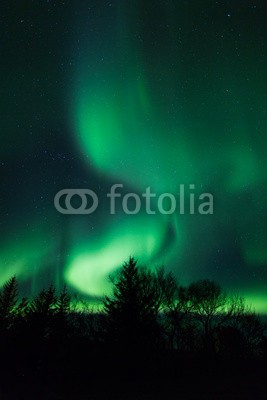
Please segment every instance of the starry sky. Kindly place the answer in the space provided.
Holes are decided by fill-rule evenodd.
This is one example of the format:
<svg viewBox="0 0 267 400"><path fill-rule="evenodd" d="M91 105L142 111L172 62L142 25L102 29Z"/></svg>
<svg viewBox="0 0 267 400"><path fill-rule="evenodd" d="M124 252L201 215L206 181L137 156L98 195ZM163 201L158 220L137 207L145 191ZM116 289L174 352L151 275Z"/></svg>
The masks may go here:
<svg viewBox="0 0 267 400"><path fill-rule="evenodd" d="M0 285L15 273L25 294L31 295L52 282L58 287L64 284L92 301L110 290L109 277L131 254L152 268L163 263L168 271L173 271L183 285L204 277L216 280L228 291L241 294L260 313L267 313L267 72L267 5L264 1L242 0L221 1L209 0L100 0L52 1L30 0L26 2L1 1L0 28L1 53L0 186ZM195 193L210 192L214 197L214 215L162 214L147 215L144 208L137 215L126 215L118 204L116 215L110 215L106 194L114 183L123 183L122 194L133 192L141 196L148 186L158 195L164 192L179 194L180 184L195 184ZM89 188L97 193L100 203L92 215L62 215L54 208L54 195L63 188Z"/></svg>

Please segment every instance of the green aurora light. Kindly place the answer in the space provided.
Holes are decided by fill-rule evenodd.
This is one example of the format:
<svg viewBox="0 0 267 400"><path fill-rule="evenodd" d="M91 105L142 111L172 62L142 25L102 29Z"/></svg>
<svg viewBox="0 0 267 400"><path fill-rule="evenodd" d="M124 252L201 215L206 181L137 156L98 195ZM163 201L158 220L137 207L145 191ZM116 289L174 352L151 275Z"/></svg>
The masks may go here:
<svg viewBox="0 0 267 400"><path fill-rule="evenodd" d="M218 281L228 290L242 294L260 313L267 313L267 209L266 204L267 184L267 103L266 99L267 41L266 25L261 7L253 8L246 2L181 1L119 0L107 3L101 0L89 5L80 1L68 6L63 16L59 4L57 12L71 30L57 26L58 44L44 25L40 34L51 54L44 48L32 63L32 70L28 71L28 61L14 68L17 79L23 72L25 76L16 90L16 100L22 107L17 117L3 118L3 132L8 128L13 145L11 150L7 140L2 141L1 159L6 170L2 184L8 211L10 198L12 212L4 211L3 228L5 237L0 246L1 284L13 273L25 282L25 291L34 292L51 280L58 285L66 282L70 287L88 296L100 296L109 290L108 276L131 255L152 267L163 263L185 284L200 278L210 278ZM61 216L51 209L55 192L65 187L87 187L97 191L102 201L106 196L106 186L122 182L128 191L142 193L148 185L158 194L165 192L178 193L180 184L195 184L197 193L212 192L215 200L213 216L147 215L143 212L135 216L117 215L112 217L101 209L92 217ZM32 53L38 44L32 36L17 30L16 40L26 44L19 51L22 59L28 42ZM8 64L2 66L4 76L8 73L13 57L6 49ZM45 11L36 9L29 16L38 22ZM35 97L36 85L38 90L48 102L39 104ZM57 127L58 120L64 121L65 130ZM13 195L19 187L21 203ZM12 92L6 83L6 98ZM49 70L51 83L46 83ZM24 158L26 148L31 154ZM64 82L63 90L58 82Z"/></svg>

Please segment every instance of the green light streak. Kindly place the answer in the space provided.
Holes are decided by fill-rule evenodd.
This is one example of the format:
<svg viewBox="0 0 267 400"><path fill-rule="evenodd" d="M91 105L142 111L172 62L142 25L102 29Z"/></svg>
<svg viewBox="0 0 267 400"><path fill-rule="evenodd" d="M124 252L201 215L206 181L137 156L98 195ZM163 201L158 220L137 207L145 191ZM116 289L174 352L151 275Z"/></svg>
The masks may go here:
<svg viewBox="0 0 267 400"><path fill-rule="evenodd" d="M143 215L143 219L126 223L122 221L117 228L110 229L112 230L100 240L86 244L74 246L70 259L65 271L65 278L67 283L80 292L93 296L102 296L110 291L110 283L108 279L109 274L119 267L128 259L129 255L134 255L142 263L146 263L154 257L161 248L166 230L166 223L157 219L147 219Z"/></svg>

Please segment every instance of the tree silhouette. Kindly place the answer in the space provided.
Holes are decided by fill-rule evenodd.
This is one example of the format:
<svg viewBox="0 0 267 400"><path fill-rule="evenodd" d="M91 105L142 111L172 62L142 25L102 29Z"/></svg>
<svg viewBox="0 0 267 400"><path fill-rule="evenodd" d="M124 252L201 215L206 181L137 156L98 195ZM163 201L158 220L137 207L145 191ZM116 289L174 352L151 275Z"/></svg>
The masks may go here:
<svg viewBox="0 0 267 400"><path fill-rule="evenodd" d="M192 305L189 299L188 289L184 287L179 285L175 276L171 273L165 274L164 269L160 271L159 280L159 286L163 288L163 308L165 316L167 336L168 336L168 347L173 348L179 348L178 343L181 338L181 334L183 329L182 324L186 325L185 324L185 320L187 320L186 326L188 332L189 326L190 312L192 308Z"/></svg>
<svg viewBox="0 0 267 400"><path fill-rule="evenodd" d="M2 332L7 329L11 329L19 317L24 316L27 311L28 303L27 299L23 297L21 301L18 300L18 284L17 280L15 276L13 276L4 284L1 292L0 293L0 327Z"/></svg>
<svg viewBox="0 0 267 400"><path fill-rule="evenodd" d="M52 329L53 317L56 311L57 302L57 298L54 286L52 285L47 289L43 289L32 301L29 308L29 321L31 330L33 335L43 338L47 338L50 336Z"/></svg>
<svg viewBox="0 0 267 400"><path fill-rule="evenodd" d="M70 311L70 306L71 296L68 292L66 286L64 286L58 295L55 295L54 300L54 309L56 312L56 313L64 315Z"/></svg>
<svg viewBox="0 0 267 400"><path fill-rule="evenodd" d="M159 340L160 334L160 327L157 318L159 308L158 293L155 289L155 278L152 273L137 267L137 261L132 257L127 261L117 275L113 280L113 293L111 297L106 297L104 301L104 311L106 315L106 321L108 340L115 344L119 344L124 348L134 348L151 347Z"/></svg>
<svg viewBox="0 0 267 400"><path fill-rule="evenodd" d="M247 354L259 354L261 351L263 343L265 328L265 326L256 314L256 313L250 310L241 315L239 319L238 326L238 330L240 331L244 338L246 346L246 350Z"/></svg>
<svg viewBox="0 0 267 400"><path fill-rule="evenodd" d="M191 307L192 312L194 312L195 316L199 321L203 327L204 339L204 345L206 350L209 351L213 350L213 342L212 333L221 316L225 313L227 304L227 297L223 292L219 284L213 281L207 279L195 282L190 285L188 289L189 302Z"/></svg>
<svg viewBox="0 0 267 400"><path fill-rule="evenodd" d="M71 310L71 296L68 292L65 285L57 297L55 299L54 307L52 307L53 317L54 315L52 327L53 332L51 333L60 340L66 338L69 333L70 328Z"/></svg>
<svg viewBox="0 0 267 400"><path fill-rule="evenodd" d="M3 286L3 288L0 295L0 309L1 315L9 314L13 311L16 306L18 297L18 286L17 281L15 276L12 276Z"/></svg>

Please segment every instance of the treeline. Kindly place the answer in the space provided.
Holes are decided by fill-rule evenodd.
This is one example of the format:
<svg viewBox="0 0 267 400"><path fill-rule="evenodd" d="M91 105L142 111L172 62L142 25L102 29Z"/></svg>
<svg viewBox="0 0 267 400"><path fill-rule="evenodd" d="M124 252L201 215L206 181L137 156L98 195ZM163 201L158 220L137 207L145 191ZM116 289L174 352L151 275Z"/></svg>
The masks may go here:
<svg viewBox="0 0 267 400"><path fill-rule="evenodd" d="M86 343L95 351L109 349L121 350L134 353L147 350L172 351L191 354L215 354L225 358L245 358L253 356L260 357L266 354L265 326L260 319L241 297L230 295L224 292L218 283L208 280L197 281L186 287L180 285L172 273L167 273L163 267L153 271L138 266L135 258L130 258L119 271L111 277L113 286L112 295L103 298L103 306L99 312L93 312L87 304L79 301L64 288L58 294L53 286L43 290L33 299L19 299L17 279L13 277L4 284L0 294L0 344L2 351L20 345L31 346L50 345L79 342Z"/></svg>

